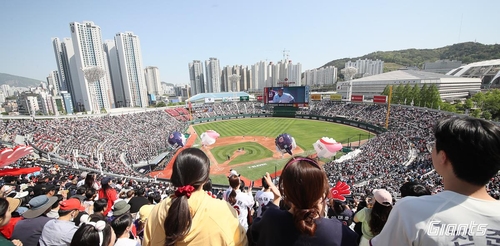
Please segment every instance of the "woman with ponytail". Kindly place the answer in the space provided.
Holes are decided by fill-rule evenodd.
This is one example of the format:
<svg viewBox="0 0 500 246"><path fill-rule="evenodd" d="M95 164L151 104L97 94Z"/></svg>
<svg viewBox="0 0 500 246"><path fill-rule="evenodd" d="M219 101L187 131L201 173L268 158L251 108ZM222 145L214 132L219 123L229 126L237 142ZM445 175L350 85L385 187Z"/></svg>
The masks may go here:
<svg viewBox="0 0 500 246"><path fill-rule="evenodd" d="M228 178L230 187L231 187L229 194L227 198L227 202L237 211L239 221L242 226L247 230L249 225L248 220L248 215L252 208L255 203L252 195L244 192L240 191L241 181L238 175L230 175Z"/></svg>
<svg viewBox="0 0 500 246"><path fill-rule="evenodd" d="M356 246L357 234L337 220L332 220L324 217L326 205L325 200L327 196L329 187L328 181L324 171L314 159L303 157L293 157L287 163L283 169L279 182L279 190L273 183L268 173L265 177L275 197L274 201L263 208L263 213L261 218L255 220L253 224L248 230L249 241L253 244L262 245L337 245ZM290 209L281 211L278 207L281 195L283 195L284 202Z"/></svg>
<svg viewBox="0 0 500 246"><path fill-rule="evenodd" d="M209 180L210 162L204 151L194 148L187 148L180 151L174 162L171 182L176 189L175 194L167 198L155 206L147 220L144 232L143 246L158 245L247 245L247 240L244 229L239 223L236 211L226 202L213 198L203 191L203 185Z"/></svg>

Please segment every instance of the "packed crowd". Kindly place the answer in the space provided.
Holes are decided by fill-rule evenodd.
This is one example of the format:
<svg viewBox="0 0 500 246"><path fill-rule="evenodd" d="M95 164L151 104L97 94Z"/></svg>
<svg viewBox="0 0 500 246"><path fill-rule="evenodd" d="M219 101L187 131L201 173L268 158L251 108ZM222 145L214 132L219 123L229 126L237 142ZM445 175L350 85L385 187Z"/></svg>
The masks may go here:
<svg viewBox="0 0 500 246"><path fill-rule="evenodd" d="M149 161L170 147L167 141L170 131L184 131L188 123L179 121L162 111L150 111L140 113L72 119L44 120L29 121L25 120L5 120L0 126L0 134L5 142L13 142L17 135L25 136L27 141L31 141L33 145L39 147L44 151L50 152L53 156L61 158L71 163L75 162L83 166L100 170L99 163L104 171L132 176L138 175L132 168L132 164L136 164L142 161ZM102 162L98 161L102 154ZM76 149L78 156L74 156Z"/></svg>

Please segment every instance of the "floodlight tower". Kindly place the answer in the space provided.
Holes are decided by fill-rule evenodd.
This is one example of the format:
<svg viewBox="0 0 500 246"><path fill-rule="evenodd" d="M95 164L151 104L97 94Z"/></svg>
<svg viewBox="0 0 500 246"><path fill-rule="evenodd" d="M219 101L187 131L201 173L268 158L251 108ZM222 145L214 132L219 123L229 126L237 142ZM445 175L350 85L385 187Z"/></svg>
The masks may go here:
<svg viewBox="0 0 500 246"><path fill-rule="evenodd" d="M106 75L106 71L103 69L99 67L95 66L90 66L92 67L87 67L82 69L84 74L84 76L88 83L88 89L90 93L92 106L92 112L100 113L100 109L97 98L96 93L96 85L97 81L101 79Z"/></svg>
<svg viewBox="0 0 500 246"><path fill-rule="evenodd" d="M342 68L341 72L348 80L347 87L348 85L347 96L347 100L349 101L351 100L352 90L352 79L357 72L357 68L353 67L347 67L343 69Z"/></svg>

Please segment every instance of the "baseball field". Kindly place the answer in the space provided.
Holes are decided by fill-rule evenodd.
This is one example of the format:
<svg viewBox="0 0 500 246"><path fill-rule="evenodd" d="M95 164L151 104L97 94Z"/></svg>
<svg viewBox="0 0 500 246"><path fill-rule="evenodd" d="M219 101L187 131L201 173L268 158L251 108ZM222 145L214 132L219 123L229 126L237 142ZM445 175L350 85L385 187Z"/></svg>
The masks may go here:
<svg viewBox="0 0 500 246"><path fill-rule="evenodd" d="M275 145L275 138L282 133L289 133L295 140L298 146L292 151L294 155L307 156L316 153L312 144L322 137L331 137L345 146L350 142L352 146L357 146L375 135L363 130L345 125L319 121L287 118L260 118L258 119L238 119L200 124L190 127L190 131L195 131L198 137L192 147L198 147L205 151L211 160L211 178L213 183L227 185L227 175L230 169L234 169L244 177L246 181L255 180L257 185L259 179L267 172L272 174L277 172L279 177L280 171L291 155L277 152ZM202 146L199 136L207 130L214 130L221 135L214 144L207 146ZM322 163L330 160L321 159ZM339 151L336 156L343 155Z"/></svg>

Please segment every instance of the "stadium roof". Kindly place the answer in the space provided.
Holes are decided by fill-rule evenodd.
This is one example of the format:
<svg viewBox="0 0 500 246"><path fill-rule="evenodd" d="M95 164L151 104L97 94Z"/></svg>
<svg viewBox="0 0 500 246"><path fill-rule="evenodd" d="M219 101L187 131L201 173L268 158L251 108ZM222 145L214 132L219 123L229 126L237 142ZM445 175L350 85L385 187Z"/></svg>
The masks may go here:
<svg viewBox="0 0 500 246"><path fill-rule="evenodd" d="M358 79L352 80L352 82L366 82L381 81L404 80L426 80L446 78L456 78L455 76L447 75L436 73L422 71L414 70L399 70L395 71L369 76Z"/></svg>
<svg viewBox="0 0 500 246"><path fill-rule="evenodd" d="M238 98L241 96L250 96L248 93L244 92L222 92L218 93L201 93L191 97L185 101L196 101L203 100L206 98L208 98L219 99L232 97L232 98L236 97Z"/></svg>
<svg viewBox="0 0 500 246"><path fill-rule="evenodd" d="M483 84L489 84L494 83L495 79L500 78L500 59L496 59L494 60L490 60L478 62L473 63L462 66L458 68L454 69L447 73L448 75L452 75L460 77L481 78ZM498 84L500 81L499 79L496 83Z"/></svg>

